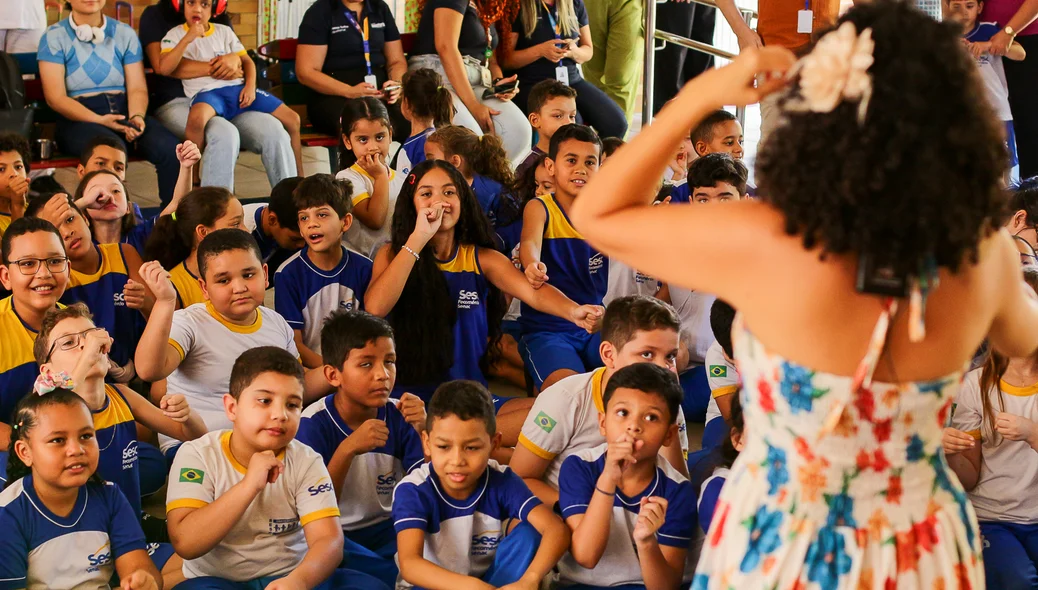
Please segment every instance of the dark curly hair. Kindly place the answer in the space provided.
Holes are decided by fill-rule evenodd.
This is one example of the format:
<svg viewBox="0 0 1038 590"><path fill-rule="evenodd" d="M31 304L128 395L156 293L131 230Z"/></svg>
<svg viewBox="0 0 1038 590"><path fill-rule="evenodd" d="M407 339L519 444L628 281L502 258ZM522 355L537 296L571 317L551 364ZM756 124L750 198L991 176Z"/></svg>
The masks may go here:
<svg viewBox="0 0 1038 590"><path fill-rule="evenodd" d="M855 6L839 21L853 23L859 32L870 27L875 44L873 65L869 68L873 89L864 124L858 125L858 103L844 102L829 113L784 112L785 120L765 141L756 160L760 194L785 215L787 234L803 236L804 248L822 248L822 255L852 253L870 257L877 268L889 268L901 276L917 274L932 261L955 272L967 256L976 262L979 237L997 229L1004 207L1004 194L999 187L1008 162L999 124L988 102L974 61L962 47L960 30L950 24L937 22L907 3L896 0L877 0ZM780 99L780 106L799 98L799 86L796 82Z"/></svg>

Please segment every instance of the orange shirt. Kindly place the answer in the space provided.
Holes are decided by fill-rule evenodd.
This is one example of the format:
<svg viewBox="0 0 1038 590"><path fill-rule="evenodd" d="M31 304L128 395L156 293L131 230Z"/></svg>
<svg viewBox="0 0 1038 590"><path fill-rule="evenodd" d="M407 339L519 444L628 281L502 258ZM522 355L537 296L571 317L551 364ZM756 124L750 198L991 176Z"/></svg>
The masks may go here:
<svg viewBox="0 0 1038 590"><path fill-rule="evenodd" d="M758 22L757 31L766 46L781 46L793 50L804 48L811 40L812 35L797 33L797 13L805 8L805 0L760 0L758 8ZM808 0L814 17L813 31L817 33L833 25L839 16L840 0Z"/></svg>

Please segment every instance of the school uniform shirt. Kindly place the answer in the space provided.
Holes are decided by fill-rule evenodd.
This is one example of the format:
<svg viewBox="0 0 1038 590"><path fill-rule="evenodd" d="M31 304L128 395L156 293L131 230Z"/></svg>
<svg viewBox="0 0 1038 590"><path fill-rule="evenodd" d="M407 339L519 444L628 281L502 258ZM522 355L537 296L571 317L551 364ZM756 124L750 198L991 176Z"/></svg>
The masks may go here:
<svg viewBox="0 0 1038 590"><path fill-rule="evenodd" d="M715 341L708 350L705 361L708 383L711 393L711 398L706 411L705 423L709 423L712 419L722 417L716 399L728 395L738 394L741 386L741 378L734 363L725 358L723 349L719 343Z"/></svg>
<svg viewBox="0 0 1038 590"><path fill-rule="evenodd" d="M178 301L181 308L186 308L197 303L204 303L208 300L203 293L198 278L187 269L186 265L182 262L173 268L170 272L170 279L177 293Z"/></svg>
<svg viewBox="0 0 1038 590"><path fill-rule="evenodd" d="M268 204L264 202L245 205L244 209L243 223L246 231L250 233L259 245L262 261L266 263L279 247L277 242L272 236L268 236L264 233L262 223L262 216Z"/></svg>
<svg viewBox="0 0 1038 590"><path fill-rule="evenodd" d="M606 293L603 299L603 306L618 298L633 295L639 295L654 297L660 288L660 282L656 279L637 270L618 260L609 259L608 285Z"/></svg>
<svg viewBox="0 0 1038 590"><path fill-rule="evenodd" d="M302 45L327 46L327 53L322 68L322 72L338 79L343 73L362 70L366 75L366 64L364 54L362 33L349 21L345 13L345 8L340 0L318 0L307 9L299 26L298 42ZM360 19L354 12L353 17L362 30L367 19L368 27L370 57L373 70L384 70L386 63L384 48L386 43L400 40L400 35L392 11L383 0L367 0L363 4Z"/></svg>
<svg viewBox="0 0 1038 590"><path fill-rule="evenodd" d="M473 176L472 188L481 208L490 221L492 227L497 228L500 216L500 210L502 206L502 198L503 186L493 179L477 174Z"/></svg>
<svg viewBox="0 0 1038 590"><path fill-rule="evenodd" d="M298 356L292 329L282 317L273 310L260 306L254 323L249 326L239 326L228 322L219 315L209 301L174 312L169 341L183 361L167 378L167 391L184 394L192 409L198 413L210 432L232 426L225 413L221 397L229 391L229 378L234 363L244 351L261 346L275 346L288 351L294 356ZM179 441L160 435L160 446L164 452Z"/></svg>
<svg viewBox="0 0 1038 590"><path fill-rule="evenodd" d="M157 215L147 219L138 218L136 225L123 235L120 242L131 245L137 252L143 256L145 245L153 230L158 217Z"/></svg>
<svg viewBox="0 0 1038 590"><path fill-rule="evenodd" d="M321 332L325 319L337 310L363 309L364 295L372 277L372 260L342 246L342 259L335 269L328 271L322 270L312 263L308 256L309 248L305 248L290 257L276 272L274 308L287 322L292 329L301 330L304 344L317 354L321 354Z"/></svg>
<svg viewBox="0 0 1038 590"><path fill-rule="evenodd" d="M348 247L373 259L381 246L390 241L393 214L397 198L406 176L399 174L394 170L389 170L388 211L385 222L380 230L370 229L354 215L354 221L343 238L344 244ZM354 207L371 197L374 187L374 179L356 163L354 165L336 174L336 178L350 180L354 192L350 195Z"/></svg>
<svg viewBox="0 0 1038 590"><path fill-rule="evenodd" d="M74 98L88 94L107 93L126 93L126 87L124 67L143 61L143 51L135 31L129 26L109 17L103 17L104 40L100 43L82 42L77 37L68 17L49 27L41 38L37 56L38 61L59 64L65 66L65 83L68 96Z"/></svg>
<svg viewBox="0 0 1038 590"><path fill-rule="evenodd" d="M214 576L236 582L245 582L263 577L282 577L298 567L308 550L303 528L312 521L340 516L329 475L319 455L304 444L294 440L278 456L285 466L277 481L264 487L224 538L211 550L199 558L184 561L183 572L186 578ZM244 479L248 467L236 461L230 450L231 430L209 432L199 439L184 443L177 453L169 476L166 508L168 513L181 508L204 508Z"/></svg>
<svg viewBox="0 0 1038 590"><path fill-rule="evenodd" d="M601 305L607 289L608 279L608 259L588 244L573 226L553 195L540 195L532 201L543 206L547 217L543 233L541 259L546 267L549 283L578 304ZM547 331L554 332L583 332L582 328L567 320L541 312L524 303L522 307L520 322L524 333Z"/></svg>
<svg viewBox="0 0 1038 590"><path fill-rule="evenodd" d="M32 474L14 482L0 494L0 589L36 590L61 589L108 589L116 559L132 551L146 549L145 538L138 521L138 517L116 485L90 482L79 489L78 496L70 514L64 517L55 514L46 507L34 491Z"/></svg>
<svg viewBox="0 0 1038 590"><path fill-rule="evenodd" d="M704 364L707 352L715 340L710 321L710 311L717 296L703 292L690 290L671 283L669 289L671 303L677 313L681 326L682 331L692 335L694 339L693 345L689 350L690 360L696 364Z"/></svg>
<svg viewBox="0 0 1038 590"><path fill-rule="evenodd" d="M92 314L95 325L104 328L114 340L109 356L120 366L126 365L133 357L137 342L144 329L145 321L140 311L126 306L123 293L123 289L129 279L128 266L123 255L121 244L94 244L99 256L99 265L94 273L83 273L70 268L69 285L59 301L67 305L78 302L86 304Z"/></svg>
<svg viewBox="0 0 1038 590"><path fill-rule="evenodd" d="M1003 67L1003 58L992 56L989 52L976 59L976 61L989 99L998 116L1001 121L1009 121L1013 119L1008 100L1008 90ZM972 43L986 42L1003 29L997 22L978 22L973 29L964 35L964 39Z"/></svg>
<svg viewBox="0 0 1038 590"><path fill-rule="evenodd" d="M105 402L100 410L92 411L92 415L100 454L97 472L103 479L117 485L133 509L135 514L142 514L136 423L129 406L121 392L111 385L105 384Z"/></svg>
<svg viewBox="0 0 1038 590"><path fill-rule="evenodd" d="M240 56L244 59L249 59L246 50L230 26L210 22L205 33L191 42L183 52L183 58L207 63L214 58L232 53ZM243 79L221 80L208 76L182 80L185 95L190 99L200 92L231 86L244 85ZM161 54L172 52L183 38L187 36L191 25L184 23L169 30L161 42Z"/></svg>
<svg viewBox="0 0 1038 590"><path fill-rule="evenodd" d="M537 397L522 427L518 443L540 458L551 461L542 479L554 488L559 489L560 472L564 461L570 456L584 450L595 448L606 441L599 428L599 413L604 413L603 396L604 391L603 382L606 369L602 367L591 372L565 378L545 390ZM679 427L678 437L684 456L688 454L688 446L685 417L680 409L676 421Z"/></svg>
<svg viewBox="0 0 1038 590"><path fill-rule="evenodd" d="M449 9L463 15L458 42L458 49L463 56L469 56L484 64L487 62L486 52L487 47L496 48L499 42L499 36L494 27L486 28L480 17L480 12L473 0L429 0L425 5L421 15L415 45L410 55L436 55L434 21L434 14L437 8ZM491 39L488 44L488 33Z"/></svg>
<svg viewBox="0 0 1038 590"><path fill-rule="evenodd" d="M5 232L12 222L12 219L10 213L0 213L0 237L2 237Z"/></svg>
<svg viewBox="0 0 1038 590"><path fill-rule="evenodd" d="M405 140L398 152L396 162L394 169L401 175L406 177L415 166L426 160L424 149L428 138L435 130L435 128L430 127L412 136Z"/></svg>
<svg viewBox="0 0 1038 590"><path fill-rule="evenodd" d="M659 545L688 550L691 544L696 522L695 494L689 482L664 459L657 455L655 475L650 484L638 495L629 498L616 490L606 549L595 569L583 569L568 552L558 563L561 584L587 584L599 587L642 583L643 577L633 539L633 534L642 499L648 497L662 497L668 501L665 521L656 534ZM604 469L608 444L603 444L593 449L585 449L567 458L562 468L559 493L559 504L563 519L586 513L598 479Z"/></svg>
<svg viewBox="0 0 1038 590"><path fill-rule="evenodd" d="M14 306L12 295L0 301L0 370L0 421L9 424L17 402L32 390L36 378L39 374L39 368L35 361L33 347L37 333L20 318Z"/></svg>
<svg viewBox="0 0 1038 590"><path fill-rule="evenodd" d="M981 368L968 373L957 397L950 426L969 434L981 444L982 462L977 485L968 493L979 520L1025 524L1038 524L1038 496L1033 492L1038 484L1038 454L1024 441L1011 441L992 431L989 419L983 415L982 395L991 396L991 411L1013 414L1032 420L1038 419L1038 384L1026 387L1015 387L1001 380L999 387L1001 394L996 389L981 393L980 382Z"/></svg>
<svg viewBox="0 0 1038 590"><path fill-rule="evenodd" d="M431 463L427 463L412 472L401 481L394 492L392 512L396 533L411 529L421 529L425 534L423 558L452 572L477 578L483 575L493 562L499 544L505 534L504 525L510 519L526 520L532 510L542 504L517 474L493 460L489 460L484 474L470 497L463 500L457 500L447 495ZM413 585L398 577L397 588L409 588Z"/></svg>
<svg viewBox="0 0 1038 590"><path fill-rule="evenodd" d="M698 519L700 528L703 533L708 532L721 491L730 473L729 467L718 467L713 472L711 476L703 482L697 502Z"/></svg>
<svg viewBox="0 0 1038 590"><path fill-rule="evenodd" d="M538 158L547 154L535 145L534 145L530 152L526 155L515 169L515 176L520 177L536 162Z"/></svg>
<svg viewBox="0 0 1038 590"><path fill-rule="evenodd" d="M408 473L424 462L424 453L419 435L396 408L394 399L378 411L377 419L383 421L389 430L389 436L385 445L354 458L345 478L339 500L340 520L344 531L353 531L390 520L392 509L392 496L395 485ZM334 405L335 394L331 394L310 405L303 413L296 440L308 446L321 456L324 465L328 465L341 443L353 434L353 430L347 425Z"/></svg>
<svg viewBox="0 0 1038 590"><path fill-rule="evenodd" d="M524 50L556 38L565 39L579 40L579 29L590 24L583 0L572 0L573 10L576 20L574 30L568 34L562 29L562 24L558 12L558 4L554 3L550 6L543 2L532 3L538 15L532 35L527 36L523 24L522 8L512 25L511 31L518 34L515 51ZM555 79L555 69L561 65L567 68L569 82L582 80L580 68L572 58L564 58L557 64L542 57L516 71L521 81L526 85L547 79ZM552 25L552 19L558 27L558 35Z"/></svg>

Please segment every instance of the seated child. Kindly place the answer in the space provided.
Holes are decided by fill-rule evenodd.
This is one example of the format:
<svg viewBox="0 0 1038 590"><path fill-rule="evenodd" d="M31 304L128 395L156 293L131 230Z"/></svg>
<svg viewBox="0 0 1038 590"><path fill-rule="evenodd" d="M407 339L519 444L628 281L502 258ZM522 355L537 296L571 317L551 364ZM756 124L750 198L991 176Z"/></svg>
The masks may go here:
<svg viewBox="0 0 1038 590"><path fill-rule="evenodd" d="M205 434L207 429L198 414L191 410L183 394L166 394L160 401L158 407L125 385L104 383L110 369L109 357L114 341L105 329L96 325L88 308L82 303L75 303L65 308L51 310L46 315L33 348L34 356L43 373L68 376L71 381L70 387L87 402L93 416L96 436L102 446L98 471L102 478L118 485L137 514L142 514L141 501L140 471L143 466L138 460L138 438L135 421L152 430L182 441L191 440Z"/></svg>
<svg viewBox="0 0 1038 590"><path fill-rule="evenodd" d="M478 586L477 579L494 588L506 587L536 590L569 547L569 535L564 523L534 496L518 476L489 457L499 443L491 397L485 387L470 381L451 381L440 386L430 401L426 428L421 437L430 462L411 472L399 483L393 495L392 515L397 533L398 560L401 576L396 588L420 587L430 590L450 590Z"/></svg>
<svg viewBox="0 0 1038 590"><path fill-rule="evenodd" d="M293 208L297 211L299 228L307 246L292 256L276 272L274 308L290 325L303 363L306 368L317 368L325 364L322 360L321 338L323 321L337 309L363 309L364 295L372 276L372 261L364 256L349 250L343 245L342 239L352 223L352 204L347 196L351 189L349 181L336 180L329 174L317 174L303 180L293 192Z"/></svg>
<svg viewBox="0 0 1038 590"><path fill-rule="evenodd" d="M744 142L742 126L735 115L723 109L719 109L708 116L695 128L690 132L690 143L693 150L693 159L701 158L709 154L722 153L728 154L734 159L741 162L744 155ZM690 202L691 187L687 184L680 186L675 186L675 192L672 196L673 202ZM747 184L747 193L752 196L755 192L755 188Z"/></svg>
<svg viewBox="0 0 1038 590"><path fill-rule="evenodd" d="M686 566L686 556L693 537L696 519L695 493L687 479L659 455L659 451L677 436L678 427L675 421L683 393L672 371L649 363L638 363L617 371L605 389L599 414L601 436L608 442L594 448L579 451L565 460L560 473L559 508L573 534L571 551L559 563L561 585L577 590L589 590L630 584L626 588L676 588L681 584Z"/></svg>
<svg viewBox="0 0 1038 590"><path fill-rule="evenodd" d="M188 581L177 587L183 590L202 588L325 588L386 589L379 581L356 572L335 571L342 559L343 534L339 524L339 512L327 469L317 453L294 439L304 403L304 373L294 354L276 346L262 346L245 351L234 362L223 403L231 429L215 431L184 444L174 460L167 495L167 517L171 541L184 562L183 571ZM272 584L283 577L282 584Z"/></svg>
<svg viewBox="0 0 1038 590"><path fill-rule="evenodd" d="M547 282L579 304L601 305L607 289L608 261L605 256L593 249L570 224L567 213L583 187L598 169L601 142L590 127L572 124L560 127L553 135L545 165L554 178L555 195L540 195L526 204L524 210L520 258L530 284L537 290ZM600 340L597 334L590 334L560 319L554 318L523 304L520 321L522 336L520 347L525 365L533 378L537 390L545 389L561 379L600 366L600 359L597 352Z"/></svg>
<svg viewBox="0 0 1038 590"><path fill-rule="evenodd" d="M135 345L143 329L144 321L140 311L147 312L150 307L146 291L134 292L127 287L132 282L142 285L138 271L143 261L131 245L118 243L98 244L93 240L90 223L70 196L56 195L64 198L66 206L47 219L57 227L62 237L71 269L68 287L60 300L64 305L82 301L95 316L98 325L114 335L116 342L110 347L109 356L114 365L108 377L122 383L129 382L134 377L133 358ZM26 212L28 217L43 217L46 203L41 198L32 202Z"/></svg>
<svg viewBox="0 0 1038 590"><path fill-rule="evenodd" d="M622 138L614 137L608 137L602 139L603 148L600 166L605 164L606 160L614 155L619 148L626 144Z"/></svg>
<svg viewBox="0 0 1038 590"><path fill-rule="evenodd" d="M354 217L360 222L352 225L346 237L346 245L365 256L373 257L378 248L389 241L396 200L406 176L390 169L386 162L392 138L392 127L387 109L381 100L373 97L365 97L346 100L340 119L342 128L339 170L335 178L349 180L353 193L347 196L352 200Z"/></svg>
<svg viewBox="0 0 1038 590"><path fill-rule="evenodd" d="M516 215L502 210L510 204L503 195L504 187L513 185L514 179L509 161L499 136L494 135L478 136L466 127L450 125L438 128L429 137L426 143L426 158L448 161L458 169L472 188L480 207L487 216L493 228L497 229L499 219L512 218Z"/></svg>
<svg viewBox="0 0 1038 590"><path fill-rule="evenodd" d="M298 227L297 212L293 199L293 190L303 181L303 177L291 177L282 180L271 189L269 201L251 204L243 206L243 229L253 236L260 248L261 258L264 263L270 263L277 253L285 258L300 250L305 244Z"/></svg>
<svg viewBox="0 0 1038 590"><path fill-rule="evenodd" d="M605 367L580 375L572 376L541 392L522 427L518 445L509 466L521 476L542 501L552 505L558 500L559 474L564 460L575 453L596 447L607 441L600 432L598 414L603 411L603 392L617 371L632 364L650 362L676 373L675 361L678 350L678 320L671 306L657 299L641 296L631 296L615 300L610 304L602 321L602 341L600 352ZM663 456L679 471L684 471L688 444L684 417L680 409L676 413L679 430L676 439L664 447Z"/></svg>
<svg viewBox="0 0 1038 590"><path fill-rule="evenodd" d="M516 168L515 172L518 177L530 166L534 164L536 157L548 154L551 140L557 130L564 125L576 123L577 109L576 100L577 92L569 86L555 79L547 79L536 83L530 91L527 104L528 119L538 139L531 151Z"/></svg>
<svg viewBox="0 0 1038 590"><path fill-rule="evenodd" d="M199 244L209 233L219 229L229 228L242 229L244 214L241 203L227 190L219 187L202 187L187 194L173 213L161 216L156 222L154 229L146 244L143 258L147 261L158 261L164 269L170 269L169 274L175 288L178 308L183 308L206 301L200 285L197 253Z"/></svg>
<svg viewBox="0 0 1038 590"><path fill-rule="evenodd" d="M404 394L398 403L389 397L395 382L396 355L392 329L385 320L362 311L338 310L325 320L321 335L326 376L337 392L315 402L304 410L296 439L319 453L329 471L333 488L339 500L340 522L344 531L346 560L351 567L378 578L392 588L399 574L394 559L397 550L395 533L391 516L393 490L397 482L425 461L419 432L425 428L424 403L414 395Z"/></svg>
<svg viewBox="0 0 1038 590"><path fill-rule="evenodd" d="M180 0L181 11L187 22L171 29L161 41L161 56L158 64L154 64L158 74L171 77L183 59L205 62L224 54L233 53L242 56L243 79L219 80L207 75L183 79L184 94L192 101L184 137L203 149L206 125L212 117L221 117L229 121L242 112L256 111L271 114L284 126L291 139L297 170L302 171L299 115L276 97L256 87L256 67L231 27L211 22L214 4L200 0Z"/></svg>
<svg viewBox="0 0 1038 590"><path fill-rule="evenodd" d="M79 180L83 179L86 174L100 170L107 170L116 174L121 181L125 181L125 176L128 158L125 146L121 140L113 136L105 135L98 135L87 144L80 156L80 160L77 166L77 175Z"/></svg>
<svg viewBox="0 0 1038 590"><path fill-rule="evenodd" d="M24 213L30 182L28 176L31 164L31 154L30 147L26 139L16 134L0 134L0 237L14 220L20 218Z"/></svg>
<svg viewBox="0 0 1038 590"><path fill-rule="evenodd" d="M158 569L148 554L144 535L135 513L117 486L103 482L97 474L99 450L91 413L83 399L71 390L46 388L37 395L27 395L18 405L12 422L19 427L13 432L10 465L11 481L0 497L0 577L4 588L109 588L113 574L118 574L124 589L158 589L162 583Z"/></svg>
<svg viewBox="0 0 1038 590"><path fill-rule="evenodd" d="M675 187L671 197L673 203L690 203L703 204L738 200L747 197L747 168L741 162L724 153L711 153L697 159L690 164L686 185L687 191L680 191L681 187Z"/></svg>
<svg viewBox="0 0 1038 590"><path fill-rule="evenodd" d="M400 105L401 114L411 123L412 136L403 142L394 159L393 169L405 177L418 163L426 159L425 145L428 137L436 128L450 125L454 112L452 95L446 88L440 75L431 69L422 68L408 72L403 75Z"/></svg>
<svg viewBox="0 0 1038 590"><path fill-rule="evenodd" d="M1003 121L1005 128L1005 147L1010 157L1007 181L1013 182L1019 179L1019 162L1016 145L1012 114L1009 102L1009 93L1003 66L1003 59L1021 61L1026 58L1026 52L1021 44L1011 41L1003 58L990 54L990 39L1002 30L1007 23L985 22L978 22L979 16L983 13L985 4L984 0L945 0L945 14L948 21L959 24L968 50L976 60L988 98L999 120Z"/></svg>
<svg viewBox="0 0 1038 590"><path fill-rule="evenodd" d="M23 217L12 222L3 236L1 244L3 264L0 268L0 283L13 294L0 301L0 373L0 473L6 466L6 453L11 435L11 417L18 401L30 392L39 371L33 353L33 345L46 313L56 307L69 282L69 265L60 234L52 224L42 219Z"/></svg>
<svg viewBox="0 0 1038 590"><path fill-rule="evenodd" d="M711 391L711 403L707 411L706 424L708 428L713 420L719 417L728 422L730 415L730 409L741 387L741 378L734 361L732 338L732 327L736 313L732 307L722 300L715 300L710 310L710 322L715 341L710 347L706 356L707 373ZM709 440L720 441L704 435L704 448Z"/></svg>
<svg viewBox="0 0 1038 590"><path fill-rule="evenodd" d="M744 446L745 431L741 405L737 395L731 402L729 418L731 425L726 437L719 448L714 449L714 459L709 476L702 484L692 488L700 490L697 502L698 519L701 530L704 534L708 532L721 491L732 466Z"/></svg>
<svg viewBox="0 0 1038 590"><path fill-rule="evenodd" d="M257 346L276 346L298 357L291 329L282 317L274 311L262 306L265 292L266 270L259 257L258 247L250 235L236 228L212 231L199 245L197 259L202 279L201 286L207 301L174 312L177 297L169 275L157 262L146 263L141 270L142 279L155 296L155 304L137 348L136 361L138 373L143 380L151 382L168 378L168 390L183 394L202 418L209 432L230 427L230 420L224 412L222 397L229 389L229 368L242 352ZM328 391L327 383L319 372L312 371L308 377L308 400ZM160 447L168 457L179 443L160 436Z"/></svg>

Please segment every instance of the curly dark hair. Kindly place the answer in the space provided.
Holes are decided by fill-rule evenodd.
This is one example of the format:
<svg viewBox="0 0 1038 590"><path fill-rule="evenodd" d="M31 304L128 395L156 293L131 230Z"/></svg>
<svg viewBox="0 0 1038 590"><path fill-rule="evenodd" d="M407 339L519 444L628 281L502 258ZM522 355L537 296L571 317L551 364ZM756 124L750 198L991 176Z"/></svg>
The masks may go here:
<svg viewBox="0 0 1038 590"><path fill-rule="evenodd" d="M454 363L453 333L457 306L449 294L447 281L435 258L431 245L426 245L409 276L397 304L388 318L395 334L398 359L398 385L421 385L440 382ZM414 230L418 214L414 201L414 195L420 180L432 169L439 168L449 175L457 190L461 202L459 219L454 229L455 243L495 249L494 233L472 190L458 169L448 162L440 160L426 160L415 166L405 181L398 196L392 220L391 251L398 254ZM488 345L480 364L484 371L496 358L501 333L501 321L507 309L503 295L497 287L487 280L488 292L487 312L488 328Z"/></svg>
<svg viewBox="0 0 1038 590"><path fill-rule="evenodd" d="M875 44L873 65L869 68L873 89L864 124L857 123L858 103L844 102L829 113L784 113L785 120L765 141L756 160L760 194L785 215L787 234L802 236L805 248L821 247L822 255L852 253L870 257L877 268L889 268L901 276L917 274L931 262L956 272L967 255L976 262L979 237L997 229L1004 207L1004 194L999 187L1008 162L999 124L988 102L974 62L961 45L961 31L951 24L937 22L908 4L897 0L879 0L857 5L839 21L853 23L859 32L870 27ZM795 83L780 99L780 106L799 98L799 83Z"/></svg>

